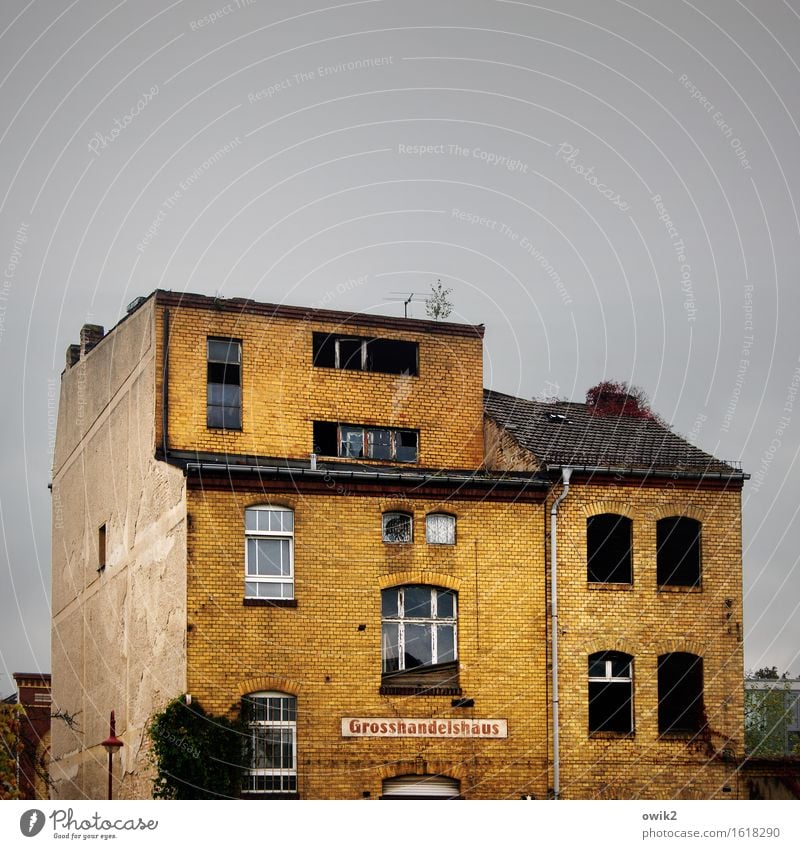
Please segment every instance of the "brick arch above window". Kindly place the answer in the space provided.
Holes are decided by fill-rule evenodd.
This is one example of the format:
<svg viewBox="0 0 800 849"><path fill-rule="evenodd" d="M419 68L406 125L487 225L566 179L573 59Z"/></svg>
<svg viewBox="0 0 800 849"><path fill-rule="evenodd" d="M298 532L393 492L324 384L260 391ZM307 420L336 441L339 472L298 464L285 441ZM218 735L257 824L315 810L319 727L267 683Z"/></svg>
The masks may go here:
<svg viewBox="0 0 800 849"><path fill-rule="evenodd" d="M393 512L406 513L414 516L415 504L412 500L406 500L393 498L391 499L381 499L379 503L381 513Z"/></svg>
<svg viewBox="0 0 800 849"><path fill-rule="evenodd" d="M591 641L584 643L583 648L586 654L590 655L606 651L615 651L630 655L634 657L641 653L641 647L637 642L626 637L601 632L593 634Z"/></svg>
<svg viewBox="0 0 800 849"><path fill-rule="evenodd" d="M266 501L263 495L259 498L254 498L242 503L242 511L257 508L264 508L281 509L294 512L297 508L296 499L282 498L278 501Z"/></svg>
<svg viewBox="0 0 800 849"><path fill-rule="evenodd" d="M583 505L583 510L586 518L603 514L615 514L620 515L632 520L639 518L638 511L636 511L632 505L624 501L611 499L599 499Z"/></svg>
<svg viewBox="0 0 800 849"><path fill-rule="evenodd" d="M691 654L703 658L707 652L707 648L704 644L697 640L687 639L683 637L676 637L670 639L657 642L648 647L649 652L658 657L666 654L677 653Z"/></svg>
<svg viewBox="0 0 800 849"><path fill-rule="evenodd" d="M235 686L235 690L238 696L242 697L255 692L270 691L286 693L295 696L301 695L302 687L301 683L292 679L280 676L266 675L253 677L239 682Z"/></svg>
<svg viewBox="0 0 800 849"><path fill-rule="evenodd" d="M702 524L707 520L706 512L703 508L683 502L675 501L660 506L656 508L649 514L649 518L655 521L665 518L677 517L694 519Z"/></svg>
<svg viewBox="0 0 800 849"><path fill-rule="evenodd" d="M415 570L396 572L380 577L377 584L380 589L385 589L395 586L409 585L414 584L436 586L458 591L462 588L462 579L439 572Z"/></svg>

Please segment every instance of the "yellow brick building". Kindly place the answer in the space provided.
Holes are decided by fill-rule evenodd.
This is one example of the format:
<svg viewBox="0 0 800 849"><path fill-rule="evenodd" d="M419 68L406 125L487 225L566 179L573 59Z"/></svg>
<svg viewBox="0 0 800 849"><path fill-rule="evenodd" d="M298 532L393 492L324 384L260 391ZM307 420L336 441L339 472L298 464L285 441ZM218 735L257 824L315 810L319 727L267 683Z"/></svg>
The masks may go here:
<svg viewBox="0 0 800 849"><path fill-rule="evenodd" d="M100 746L112 708L123 740L115 795L141 798L150 792L146 726L167 700L186 692L211 712L246 717L255 743L241 791L245 798L357 799L423 796L475 798L734 797L742 734L740 471L693 448L655 422L596 415L582 405L544 405L483 391L482 327L287 307L159 291L135 302L113 331L87 326L63 376L53 480L53 697L58 709L84 717L81 732L60 723L53 733L53 776L57 798L101 797L106 783ZM558 640L552 645L551 540L556 541Z"/></svg>

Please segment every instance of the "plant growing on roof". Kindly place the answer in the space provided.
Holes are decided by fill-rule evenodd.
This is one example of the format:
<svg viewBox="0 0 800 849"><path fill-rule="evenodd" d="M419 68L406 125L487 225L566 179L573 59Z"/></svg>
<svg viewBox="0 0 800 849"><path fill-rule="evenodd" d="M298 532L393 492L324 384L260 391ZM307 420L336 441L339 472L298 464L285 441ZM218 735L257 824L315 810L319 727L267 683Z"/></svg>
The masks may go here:
<svg viewBox="0 0 800 849"><path fill-rule="evenodd" d="M594 415L603 416L625 416L653 421L663 426L668 426L664 420L651 409L649 400L644 390L637 386L629 385L625 381L604 380L587 390L586 397L586 405Z"/></svg>
<svg viewBox="0 0 800 849"><path fill-rule="evenodd" d="M426 312L428 317L436 321L448 318L452 311L453 305L450 301L448 296L452 293L452 289L443 286L441 279L438 279L436 283L431 285L431 294L425 301Z"/></svg>

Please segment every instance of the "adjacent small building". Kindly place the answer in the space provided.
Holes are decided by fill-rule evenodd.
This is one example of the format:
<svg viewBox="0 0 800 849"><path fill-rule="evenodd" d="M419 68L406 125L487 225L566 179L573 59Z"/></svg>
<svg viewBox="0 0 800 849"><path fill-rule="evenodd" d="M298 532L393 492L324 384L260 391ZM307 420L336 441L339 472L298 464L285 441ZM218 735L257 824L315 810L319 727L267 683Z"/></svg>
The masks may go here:
<svg viewBox="0 0 800 849"><path fill-rule="evenodd" d="M51 675L43 673L12 673L17 687L17 692L7 700L11 704L18 704L22 709L17 720L16 784L20 800L49 799L49 770L51 714Z"/></svg>
<svg viewBox="0 0 800 849"><path fill-rule="evenodd" d="M251 800L278 798L737 798L737 765L743 753L741 535L742 470L696 449L653 418L620 408L528 401L483 389L483 327L301 308L159 291L134 302L114 330L85 326L63 373L53 476L53 694L57 708L81 721L54 727L52 774L55 798L102 798L107 766L101 745L113 709L124 746L115 762L115 798L149 796L147 725L168 700L186 692L211 712L246 718L253 744L240 795Z"/></svg>

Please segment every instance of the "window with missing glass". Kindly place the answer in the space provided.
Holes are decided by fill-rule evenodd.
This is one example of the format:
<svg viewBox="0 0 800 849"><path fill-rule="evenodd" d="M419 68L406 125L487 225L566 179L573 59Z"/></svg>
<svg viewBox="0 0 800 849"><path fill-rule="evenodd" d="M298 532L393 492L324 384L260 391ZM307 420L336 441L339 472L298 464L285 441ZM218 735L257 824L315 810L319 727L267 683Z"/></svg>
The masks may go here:
<svg viewBox="0 0 800 849"><path fill-rule="evenodd" d="M388 512L383 514L382 519L382 538L384 542L391 543L411 543L413 540L413 519L411 514L402 512Z"/></svg>
<svg viewBox="0 0 800 849"><path fill-rule="evenodd" d="M453 590L423 585L387 588L381 593L382 613L382 670L384 674L399 672L456 661L457 655L457 597Z"/></svg>
<svg viewBox="0 0 800 849"><path fill-rule="evenodd" d="M207 427L237 430L242 429L241 350L241 341L232 339L208 338L207 343Z"/></svg>
<svg viewBox="0 0 800 849"><path fill-rule="evenodd" d="M315 453L325 456L335 456L353 459L365 459L392 462L416 462L418 455L418 432L414 430L315 421L313 425L313 444Z"/></svg>
<svg viewBox="0 0 800 849"><path fill-rule="evenodd" d="M297 710L295 697L285 693L265 691L248 694L242 700L242 712L249 731L247 744L249 752L249 767L244 776L243 793L250 794L294 795L297 791Z"/></svg>
<svg viewBox="0 0 800 849"><path fill-rule="evenodd" d="M632 656L619 652L605 651L590 655L588 659L589 712L589 733L610 732L621 734L630 734L633 730L633 697Z"/></svg>
<svg viewBox="0 0 800 849"><path fill-rule="evenodd" d="M328 368L352 371L365 371L399 375L414 376L418 375L418 343L404 340L355 336L315 332L312 336L312 353L314 366L320 368Z"/></svg>

